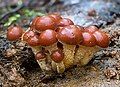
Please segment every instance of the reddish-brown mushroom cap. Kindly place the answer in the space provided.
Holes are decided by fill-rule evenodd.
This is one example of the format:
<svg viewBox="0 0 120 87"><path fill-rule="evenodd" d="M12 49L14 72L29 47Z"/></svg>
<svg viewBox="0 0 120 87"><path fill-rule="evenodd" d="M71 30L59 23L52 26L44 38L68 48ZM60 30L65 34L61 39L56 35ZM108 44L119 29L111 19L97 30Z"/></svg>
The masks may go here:
<svg viewBox="0 0 120 87"><path fill-rule="evenodd" d="M74 25L69 25L71 26L66 26L59 30L58 34L57 35L58 40L61 42L72 45L76 45L80 43L83 39L82 33L80 29L78 29L78 27Z"/></svg>
<svg viewBox="0 0 120 87"><path fill-rule="evenodd" d="M7 35L7 39L11 41L17 40L22 36L23 30L20 26L16 25L15 26L11 26L8 28Z"/></svg>
<svg viewBox="0 0 120 87"><path fill-rule="evenodd" d="M46 30L42 32L39 37L39 41L40 45L44 46L48 46L54 44L56 41L57 43L56 32L53 30Z"/></svg>
<svg viewBox="0 0 120 87"><path fill-rule="evenodd" d="M54 62L59 63L64 59L64 55L62 51L60 50L55 50L57 51L53 51L51 55L51 58Z"/></svg>
<svg viewBox="0 0 120 87"><path fill-rule="evenodd" d="M28 45L33 46L39 46L39 37L40 36L36 35L32 37L30 37L27 41Z"/></svg>
<svg viewBox="0 0 120 87"><path fill-rule="evenodd" d="M95 35L91 35L93 34L87 32L83 32L82 35L83 35L83 39L84 39L82 43L82 45L90 47L92 47L96 45L96 40L94 36Z"/></svg>
<svg viewBox="0 0 120 87"><path fill-rule="evenodd" d="M32 21L32 24L30 26L31 29L35 29L35 26L37 22L40 18L40 16L35 17Z"/></svg>
<svg viewBox="0 0 120 87"><path fill-rule="evenodd" d="M35 56L36 61L37 60L44 59L46 58L46 54L42 52L38 52Z"/></svg>
<svg viewBox="0 0 120 87"><path fill-rule="evenodd" d="M26 41L30 38L34 36L35 36L35 32L30 30L26 32L25 33L23 36L23 41Z"/></svg>
<svg viewBox="0 0 120 87"><path fill-rule="evenodd" d="M94 33L94 32L99 30L96 26L92 25L92 26L85 27L84 31L92 33Z"/></svg>
<svg viewBox="0 0 120 87"><path fill-rule="evenodd" d="M39 31L43 31L49 29L50 29L54 30L56 26L55 21L56 20L52 17L48 16L43 16L39 18L40 19L36 21L35 25L35 29Z"/></svg>
<svg viewBox="0 0 120 87"><path fill-rule="evenodd" d="M61 14L55 13L51 14L48 15L54 18L56 23L58 23L60 19L61 19L63 18L59 15Z"/></svg>
<svg viewBox="0 0 120 87"><path fill-rule="evenodd" d="M79 29L83 32L84 32L84 27L80 26L81 25L76 25L78 28Z"/></svg>
<svg viewBox="0 0 120 87"><path fill-rule="evenodd" d="M108 36L105 32L97 31L92 34L95 36L97 43L97 45L103 48L104 48L108 47L109 43L110 40Z"/></svg>
<svg viewBox="0 0 120 87"><path fill-rule="evenodd" d="M67 18L62 18L57 25L60 27L62 27L70 25L74 25L74 23L72 22L73 21Z"/></svg>

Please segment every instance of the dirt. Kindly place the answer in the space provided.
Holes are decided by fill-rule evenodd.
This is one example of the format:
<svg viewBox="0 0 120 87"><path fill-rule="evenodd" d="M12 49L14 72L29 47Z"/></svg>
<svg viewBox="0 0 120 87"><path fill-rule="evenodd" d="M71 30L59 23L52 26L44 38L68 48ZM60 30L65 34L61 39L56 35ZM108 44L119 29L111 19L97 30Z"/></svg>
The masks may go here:
<svg viewBox="0 0 120 87"><path fill-rule="evenodd" d="M63 74L51 73L52 74L42 72L39 66L34 58L34 54L29 46L19 41L11 42L6 39L6 34L5 36L6 31L0 31L0 86L7 87L120 87L120 23L119 12L115 10L114 14L116 14L116 16L109 21L108 19L114 16L113 15L107 16L111 12L109 11L107 15L100 14L101 15L96 16L92 14L92 17L90 14L90 20L88 19L86 20L87 15L83 16L83 12L81 13L77 13L79 9L75 10L79 4L71 4L66 1L65 4L58 4L54 6L49 9L48 8L49 12L58 11L65 17L70 17L76 24L80 24L83 26L94 24L94 22L92 21L97 20L99 22L95 24L99 27L103 27L100 29L102 30L109 33L111 38L110 43L108 48L104 49L102 49L94 55L93 59L87 65L83 67L75 66L70 69L66 70ZM99 12L98 10L94 10L95 14L98 14ZM99 17L103 17L102 19L97 18ZM46 7L50 5L51 1ZM103 21L104 17L107 19ZM36 6L36 9L40 8ZM82 18L83 17L83 20L79 20ZM112 24L111 20L113 20Z"/></svg>

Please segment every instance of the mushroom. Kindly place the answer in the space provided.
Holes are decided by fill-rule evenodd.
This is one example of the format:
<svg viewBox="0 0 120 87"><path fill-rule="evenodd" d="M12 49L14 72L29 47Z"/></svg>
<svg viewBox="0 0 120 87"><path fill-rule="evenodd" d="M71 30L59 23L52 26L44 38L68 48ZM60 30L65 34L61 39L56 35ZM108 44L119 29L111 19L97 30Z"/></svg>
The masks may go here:
<svg viewBox="0 0 120 87"><path fill-rule="evenodd" d="M54 50L51 55L51 57L52 61L53 59L52 64L53 69L57 70L58 73L63 73L65 71L65 67L63 61L62 60L64 59L64 55L62 51L63 50ZM56 68L56 66L57 66L57 67Z"/></svg>
<svg viewBox="0 0 120 87"><path fill-rule="evenodd" d="M93 26L90 26L84 29L87 29L83 31L85 32L82 33L84 39L82 43L80 43L79 47L76 52L75 55L75 59L76 57L75 62L75 63L80 65L81 66L86 65L92 58L94 54L95 53L101 48L99 47L105 48L103 47L107 47L109 43L109 39L107 35L107 34L104 33L100 31L99 30L97 27Z"/></svg>
<svg viewBox="0 0 120 87"><path fill-rule="evenodd" d="M40 18L40 16L38 16L34 18L31 23L30 26L31 29L35 29L36 28L36 24L37 22Z"/></svg>
<svg viewBox="0 0 120 87"><path fill-rule="evenodd" d="M29 27L23 34L23 32L22 28L17 25L13 26L10 26L8 29L7 36L8 40L12 41L17 40L21 37L21 40L31 46L32 49L35 55L35 57L39 65L43 71L49 71L53 70L59 72L57 73L62 73L66 70L65 69L70 67L74 65L78 65L78 64L82 66L87 64L92 58L95 52L97 52L100 48L100 47L104 48L108 47L109 43L110 40L108 35L104 32L100 31L97 27L93 25L94 26L83 27L78 25L74 25L74 24L71 20L67 18L63 18L58 14L54 13L56 14L49 14L45 16L39 16L35 17L30 25L30 29Z"/></svg>
<svg viewBox="0 0 120 87"><path fill-rule="evenodd" d="M27 41L28 45L29 45L33 47L35 46L39 46L39 38L38 37L40 36L37 35L32 36L34 37L30 37Z"/></svg>
<svg viewBox="0 0 120 87"><path fill-rule="evenodd" d="M88 32L84 32L82 33L83 37L83 42L80 44L87 47L92 47L96 45L96 40L93 34L92 34Z"/></svg>
<svg viewBox="0 0 120 87"><path fill-rule="evenodd" d="M32 49L35 54L41 50L41 48L39 44L39 34L32 30L28 29L29 30L26 30L24 34L23 33L21 40L24 42L22 43L26 43L31 46Z"/></svg>
<svg viewBox="0 0 120 87"><path fill-rule="evenodd" d="M53 17L49 16L41 16L43 17L38 17L34 19L31 25L32 26L34 30L41 31L43 31L49 29L54 30L56 27L55 19Z"/></svg>
<svg viewBox="0 0 120 87"><path fill-rule="evenodd" d="M94 32L99 30L96 26L92 25L91 26L85 27L84 30L85 31L93 34Z"/></svg>
<svg viewBox="0 0 120 87"><path fill-rule="evenodd" d="M92 58L94 54L98 49L96 46L96 40L94 36L94 35L88 32L84 32L82 33L83 37L83 41L84 42L80 43L79 47L76 52L75 57L75 64L82 66L82 65L86 65Z"/></svg>
<svg viewBox="0 0 120 87"><path fill-rule="evenodd" d="M52 54L52 50L53 51L58 49L57 44L57 40L56 35L57 33L53 30L46 30L42 32L39 37L39 42L42 47L43 45L45 49L49 51L50 55L49 54L48 55L48 60L52 61L51 65L55 65L52 63L55 63L51 60L50 56ZM53 70L56 70L55 66L52 66ZM61 69L64 68L63 66ZM59 65L60 65L60 64L59 63Z"/></svg>
<svg viewBox="0 0 120 87"><path fill-rule="evenodd" d="M39 37L39 41L40 45L45 47L50 53L50 55L52 51L58 49L57 46L57 40L56 35L57 33L53 30L46 30L42 32Z"/></svg>
<svg viewBox="0 0 120 87"><path fill-rule="evenodd" d="M75 49L76 45L80 43L83 39L82 33L80 29L78 29L78 27L74 25L68 25L70 26L66 26L60 29L57 35L57 37L60 43L61 42L63 45L63 49L64 57L63 61L65 65L66 68L68 68L72 66L74 61L74 57Z"/></svg>
<svg viewBox="0 0 120 87"><path fill-rule="evenodd" d="M26 31L24 34L23 33L21 40L22 38L22 40L27 42L29 38L33 37L34 35L35 37L35 32L31 30Z"/></svg>
<svg viewBox="0 0 120 87"><path fill-rule="evenodd" d="M55 19L55 22L56 24L63 18L59 15L61 14L55 13L51 14L48 15L52 17Z"/></svg>
<svg viewBox="0 0 120 87"><path fill-rule="evenodd" d="M104 48L108 47L110 40L109 35L108 37L107 33L100 31L96 31L92 34L95 36L97 43L97 45L103 48Z"/></svg>
<svg viewBox="0 0 120 87"><path fill-rule="evenodd" d="M35 58L37 61L39 65L43 72L44 71L50 71L52 69L48 68L48 67L46 63L46 57L47 59L46 55L47 56L43 50L43 52L41 51L35 54Z"/></svg>
<svg viewBox="0 0 120 87"><path fill-rule="evenodd" d="M56 33L54 30L48 30L50 29L44 31L40 34L39 38L39 42L41 46L48 46L52 45L57 42Z"/></svg>
<svg viewBox="0 0 120 87"><path fill-rule="evenodd" d="M39 65L43 71L47 70L46 71L50 70L47 65L46 63L46 59L47 57L44 52L39 52L42 51L42 48L39 43L39 34L32 30L28 30L23 34L22 38L23 42L24 42L31 46L32 49L35 55L35 57Z"/></svg>
<svg viewBox="0 0 120 87"><path fill-rule="evenodd" d="M74 25L74 23L72 22L73 21L67 18L62 18L61 21L60 19L57 25L57 26L62 27L70 25Z"/></svg>
<svg viewBox="0 0 120 87"><path fill-rule="evenodd" d="M8 27L7 35L7 39L11 41L14 41L20 39L21 35L22 37L23 31L23 30L20 26L16 25L11 25L13 26Z"/></svg>

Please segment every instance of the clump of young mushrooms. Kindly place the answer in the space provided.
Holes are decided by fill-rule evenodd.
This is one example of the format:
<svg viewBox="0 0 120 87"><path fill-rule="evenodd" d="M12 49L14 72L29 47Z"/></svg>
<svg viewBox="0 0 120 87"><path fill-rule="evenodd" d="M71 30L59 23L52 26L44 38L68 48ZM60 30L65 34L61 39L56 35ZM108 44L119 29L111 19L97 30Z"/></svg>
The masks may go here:
<svg viewBox="0 0 120 87"><path fill-rule="evenodd" d="M71 20L67 18L63 18L58 14L47 14L49 15L42 16L38 16L33 19L29 29L25 31L19 26L17 25L11 26L8 28L7 35L8 40L12 41L20 39L24 43L26 43L31 46L32 49L35 54L35 57L40 67L43 71L55 71L58 73L62 73L66 70L65 69L72 67L73 65L77 65L81 66L85 65L91 60L93 56L100 48L104 48L108 47L110 39L109 38L108 34L104 33L106 32L101 31L95 26L94 25L86 27L82 27L78 25L75 25Z"/></svg>

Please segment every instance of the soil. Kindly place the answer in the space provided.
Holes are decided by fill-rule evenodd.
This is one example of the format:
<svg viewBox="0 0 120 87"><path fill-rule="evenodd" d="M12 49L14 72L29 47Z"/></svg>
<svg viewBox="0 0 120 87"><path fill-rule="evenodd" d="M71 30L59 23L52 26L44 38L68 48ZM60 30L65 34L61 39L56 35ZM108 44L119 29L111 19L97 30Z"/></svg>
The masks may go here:
<svg viewBox="0 0 120 87"><path fill-rule="evenodd" d="M109 33L111 38L110 43L108 48L102 49L94 55L93 59L85 66L83 67L75 66L70 69L66 70L63 74L51 73L46 73L42 72L39 66L34 58L34 55L30 47L26 44L22 43L18 41L11 42L6 39L6 30L1 29L0 34L0 87L120 87L120 20L119 15L120 9L115 12L116 16L112 15L108 16L108 14L104 14L104 18L102 13L97 16L94 16L100 12L96 9L88 12L90 17L88 18L90 19L85 19L85 24L84 21L83 20L88 17L86 14L82 20L80 20L83 16L79 15L85 11L78 13L76 13L82 9L77 9L79 5L80 4L73 4L63 1L67 4L59 4L55 5L49 9L46 9L50 12L53 12L58 11L65 17L70 17L75 23L83 26L87 26L92 24L102 28L100 29L102 30ZM49 5L46 5L46 8L49 7ZM120 1L114 0L118 3ZM36 9L40 8L36 6ZM111 11L107 12L111 14ZM106 20L102 20L105 18L106 16ZM95 21L98 20L96 24ZM92 15L92 17L91 18L91 13ZM109 20L107 19L112 18ZM73 10L76 9L78 10ZM95 11L92 13L91 12Z"/></svg>

